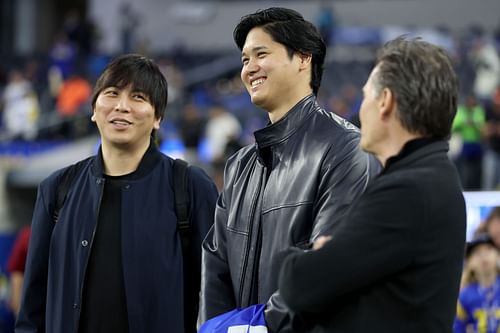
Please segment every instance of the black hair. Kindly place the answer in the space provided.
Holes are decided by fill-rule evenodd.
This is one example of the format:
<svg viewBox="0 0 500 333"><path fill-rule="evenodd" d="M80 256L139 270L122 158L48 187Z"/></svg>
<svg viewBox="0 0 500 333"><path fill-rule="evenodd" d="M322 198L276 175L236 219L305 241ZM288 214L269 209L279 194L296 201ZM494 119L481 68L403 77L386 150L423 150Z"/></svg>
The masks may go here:
<svg viewBox="0 0 500 333"><path fill-rule="evenodd" d="M264 10L260 10L252 14L243 16L233 32L233 38L239 49L242 50L248 34L254 27L261 27L265 32L269 34L274 41L285 46L290 57L295 53L307 54L312 56L311 80L310 85L315 95L317 95L321 82L323 71L323 67L326 51L326 46L321 36L315 26L310 22L305 20L301 14L291 9L277 7L273 7Z"/></svg>
<svg viewBox="0 0 500 333"><path fill-rule="evenodd" d="M137 54L128 54L117 57L106 67L104 71L98 79L95 85L92 98L92 108L94 109L98 95L105 89L109 87L114 87L121 89L131 85L132 89L144 93L148 98L154 109L156 119L163 118L168 99L168 83L156 64L150 59L144 56Z"/></svg>

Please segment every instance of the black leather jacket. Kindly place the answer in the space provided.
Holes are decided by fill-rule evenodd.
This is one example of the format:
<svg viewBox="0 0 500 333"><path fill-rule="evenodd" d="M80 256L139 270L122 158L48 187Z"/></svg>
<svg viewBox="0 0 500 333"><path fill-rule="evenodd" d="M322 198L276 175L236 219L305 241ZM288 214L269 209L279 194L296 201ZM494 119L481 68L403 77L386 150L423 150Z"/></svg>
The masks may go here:
<svg viewBox="0 0 500 333"><path fill-rule="evenodd" d="M255 132L256 144L245 147L227 161L224 179L224 188L218 200L214 225L203 243L200 318L201 322L233 309L259 303L266 303L266 321L271 332L288 330L290 317L278 293L278 275L284 256L292 248L307 249L319 235L332 233L354 200L364 191L369 180L380 168L374 157L363 152L359 149L359 130L343 119L319 107L314 96L310 95L303 99L279 121Z"/></svg>

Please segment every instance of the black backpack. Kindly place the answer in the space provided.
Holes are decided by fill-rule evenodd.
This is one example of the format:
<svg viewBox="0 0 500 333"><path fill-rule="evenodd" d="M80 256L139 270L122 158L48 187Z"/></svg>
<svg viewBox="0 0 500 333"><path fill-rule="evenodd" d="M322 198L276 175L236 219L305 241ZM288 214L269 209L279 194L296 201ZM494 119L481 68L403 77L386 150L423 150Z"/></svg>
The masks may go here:
<svg viewBox="0 0 500 333"><path fill-rule="evenodd" d="M185 332L196 332L196 324L198 309L198 291L199 279L193 280L196 276L194 269L194 263L190 259L192 256L190 214L189 208L190 204L189 200L188 183L188 163L181 159L175 159L173 166L174 193L175 201L175 211L177 218L177 228L180 236L183 256L183 264L184 270L183 274L184 282L184 316ZM61 176L56 192L56 203L53 214L54 223L58 221L60 211L63 206L70 188L74 179L86 162L93 157L89 157L66 168Z"/></svg>

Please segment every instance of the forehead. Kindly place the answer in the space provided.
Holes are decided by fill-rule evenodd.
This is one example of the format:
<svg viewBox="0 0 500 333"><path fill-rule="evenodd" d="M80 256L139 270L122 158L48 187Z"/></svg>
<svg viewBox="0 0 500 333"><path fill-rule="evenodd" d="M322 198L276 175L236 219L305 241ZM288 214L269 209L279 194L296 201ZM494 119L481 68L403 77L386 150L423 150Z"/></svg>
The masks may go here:
<svg viewBox="0 0 500 333"><path fill-rule="evenodd" d="M371 83L378 74L380 70L380 66L378 63L372 70L369 76L369 80Z"/></svg>
<svg viewBox="0 0 500 333"><path fill-rule="evenodd" d="M242 49L242 53L248 53L264 48L275 48L279 47L286 48L282 44L275 42L270 34L265 31L262 27L256 27L251 29L247 35L244 45Z"/></svg>
<svg viewBox="0 0 500 333"><path fill-rule="evenodd" d="M364 90L373 88L374 84L374 80L375 78L378 74L379 70L379 66L377 64L372 70L363 88Z"/></svg>
<svg viewBox="0 0 500 333"><path fill-rule="evenodd" d="M492 245L488 243L484 243L482 244L478 244L472 251L472 255L479 252L488 251L492 251L497 252L495 247Z"/></svg>

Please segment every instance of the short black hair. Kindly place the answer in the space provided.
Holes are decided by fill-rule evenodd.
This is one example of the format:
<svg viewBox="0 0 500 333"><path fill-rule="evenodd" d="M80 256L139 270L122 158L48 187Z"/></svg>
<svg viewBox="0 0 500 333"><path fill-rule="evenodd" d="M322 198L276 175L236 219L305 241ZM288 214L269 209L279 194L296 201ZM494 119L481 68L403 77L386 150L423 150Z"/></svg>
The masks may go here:
<svg viewBox="0 0 500 333"><path fill-rule="evenodd" d="M498 250L495 245L491 237L487 234L480 234L476 236L476 237L466 244L466 249L465 256L468 258L474 251L479 245L485 245L483 244L489 245L494 248Z"/></svg>
<svg viewBox="0 0 500 333"><path fill-rule="evenodd" d="M450 137L452 123L457 109L458 79L449 56L445 50L440 47L426 42L419 38L407 39L404 35L385 44L378 52L376 60L378 71L374 78L374 84L378 94L385 88L389 88L394 95L398 106L398 116L403 127L410 132L424 136L439 139L446 139Z"/></svg>
<svg viewBox="0 0 500 333"><path fill-rule="evenodd" d="M315 26L310 22L304 19L301 14L291 9L276 7L271 7L242 17L233 32L233 38L239 49L242 50L248 34L254 27L261 27L265 32L269 34L274 41L285 46L290 57L295 53L310 54L312 58L311 80L310 85L315 95L317 95L321 82L323 71L323 67L326 51L326 46L321 36Z"/></svg>
<svg viewBox="0 0 500 333"><path fill-rule="evenodd" d="M107 66L96 82L93 92L92 101L92 108L94 109L97 98L102 91L109 87L115 87L121 89L131 85L133 90L139 91L145 94L149 99L151 104L154 108L156 119L163 118L168 100L168 85L166 79L154 61L144 56L137 54L126 54L113 59Z"/></svg>

